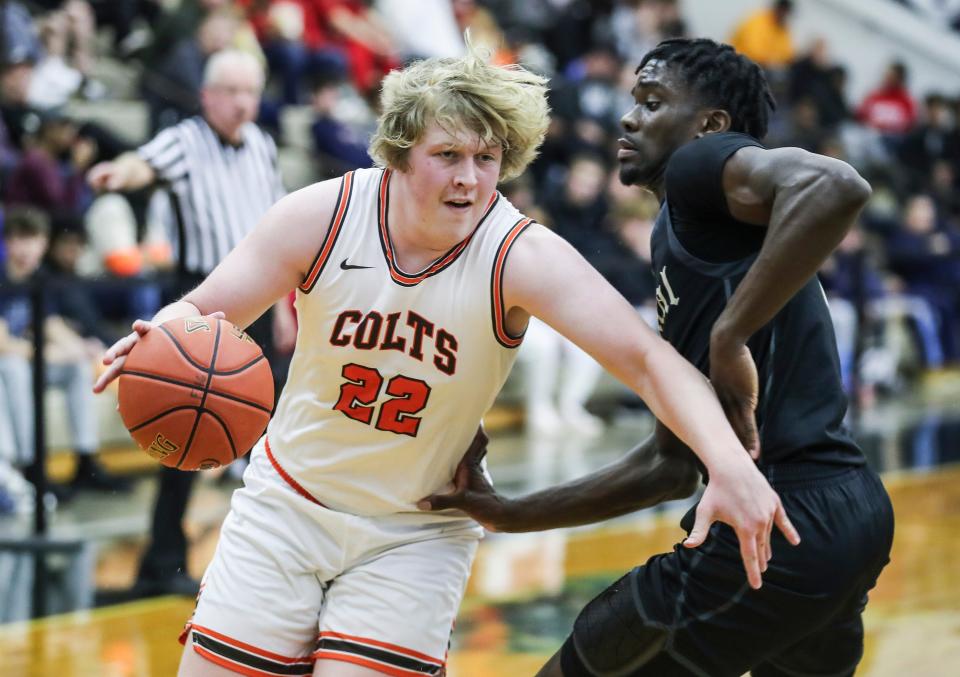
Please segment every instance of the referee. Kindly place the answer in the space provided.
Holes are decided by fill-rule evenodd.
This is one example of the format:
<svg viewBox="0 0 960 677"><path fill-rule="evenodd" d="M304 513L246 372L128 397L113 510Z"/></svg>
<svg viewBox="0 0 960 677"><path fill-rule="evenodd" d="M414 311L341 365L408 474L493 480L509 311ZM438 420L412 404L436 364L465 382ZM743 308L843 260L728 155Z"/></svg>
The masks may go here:
<svg viewBox="0 0 960 677"><path fill-rule="evenodd" d="M179 250L179 283L173 291L176 299L200 283L255 225L268 208L285 193L277 165L277 151L273 140L254 124L265 79L262 67L254 57L244 52L228 50L214 54L206 64L201 94L202 114L163 130L139 149L93 167L87 177L91 186L98 191L127 191L165 183L173 196L181 222ZM196 595L199 585L186 574L186 540L182 524L195 474L163 467L151 531L151 543L141 563L134 594L141 597L162 594ZM271 318L284 342L291 342L288 319L279 308L263 316L247 330L269 356L273 341Z"/></svg>

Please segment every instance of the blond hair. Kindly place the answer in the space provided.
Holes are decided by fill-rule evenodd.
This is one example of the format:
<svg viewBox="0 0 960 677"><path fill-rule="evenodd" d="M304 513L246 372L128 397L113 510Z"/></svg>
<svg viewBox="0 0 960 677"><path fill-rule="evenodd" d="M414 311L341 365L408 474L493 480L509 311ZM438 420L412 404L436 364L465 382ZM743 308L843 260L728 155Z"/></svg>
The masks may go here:
<svg viewBox="0 0 960 677"><path fill-rule="evenodd" d="M476 132L484 144L501 146L503 153L499 179L506 180L519 176L536 156L549 122L549 108L546 101L546 79L515 65L504 67L490 65L484 54L471 45L468 38L466 55L458 58L433 58L415 62L403 70L391 72L383 81L381 96L382 113L370 145L370 154L379 165L406 170L409 151L420 139L432 121L449 130L467 129Z"/></svg>

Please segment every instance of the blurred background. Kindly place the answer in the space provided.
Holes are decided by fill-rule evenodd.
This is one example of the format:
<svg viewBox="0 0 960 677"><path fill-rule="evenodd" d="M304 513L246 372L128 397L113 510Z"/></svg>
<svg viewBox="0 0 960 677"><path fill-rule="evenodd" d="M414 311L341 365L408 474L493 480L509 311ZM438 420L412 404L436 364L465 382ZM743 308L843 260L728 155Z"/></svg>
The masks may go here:
<svg viewBox="0 0 960 677"><path fill-rule="evenodd" d="M385 73L415 58L462 54L464 30L500 64L519 63L550 78L552 123L540 156L523 176L500 188L517 207L566 238L653 324L655 315L648 237L659 205L653 195L618 184L614 159L620 116L630 107L635 68L646 51L668 36L705 36L729 43L765 67L778 102L765 145L800 147L852 163L873 185L873 195L859 222L819 273L830 302L850 407L848 421L894 498L898 523L893 559L882 576L867 613L867 650L860 675L956 675L960 644L960 271L960 0L252 0L0 0L0 469L0 674L9 675L171 675L180 657L176 637L192 608L188 585L203 574L244 462L201 476L187 513L188 565L180 588L156 589L136 585L157 489L157 465L134 446L116 411L116 389L95 397L89 391L104 347L126 332L133 318L151 316L177 282L183 233L181 207L168 184L129 192L94 194L84 178L91 166L137 148L165 128L200 113L203 68L210 55L229 47L250 52L269 73L256 120L278 145L278 168L287 191L370 164L365 145L375 124L379 83ZM531 674L560 645L580 607L619 574L682 539L677 521L686 504L670 504L593 527L524 535L490 534L482 546L454 637L449 674L461 677ZM542 324L533 323L507 386L488 417L491 471L504 493L526 492L580 475L617 457L647 435L653 423L643 404L585 355ZM278 336L268 356L281 386L292 345Z"/></svg>

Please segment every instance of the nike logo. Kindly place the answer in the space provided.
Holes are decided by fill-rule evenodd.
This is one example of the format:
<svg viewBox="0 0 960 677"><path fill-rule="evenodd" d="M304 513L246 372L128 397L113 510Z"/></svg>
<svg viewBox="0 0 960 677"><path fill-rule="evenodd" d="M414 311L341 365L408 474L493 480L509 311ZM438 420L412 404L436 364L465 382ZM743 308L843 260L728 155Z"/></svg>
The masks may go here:
<svg viewBox="0 0 960 677"><path fill-rule="evenodd" d="M348 263L346 258L340 263L340 267L342 270L365 269L369 269L373 268L372 266L354 265Z"/></svg>

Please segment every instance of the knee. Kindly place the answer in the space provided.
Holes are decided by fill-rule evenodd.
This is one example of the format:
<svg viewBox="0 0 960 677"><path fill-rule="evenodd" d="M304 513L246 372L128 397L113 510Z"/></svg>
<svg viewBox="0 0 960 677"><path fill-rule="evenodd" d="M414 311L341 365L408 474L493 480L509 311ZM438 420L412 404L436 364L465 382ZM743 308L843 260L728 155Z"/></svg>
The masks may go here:
<svg viewBox="0 0 960 677"><path fill-rule="evenodd" d="M647 663L663 649L669 636L669 630L662 625L650 622L639 610L634 599L634 582L632 573L628 573L609 587L583 609L575 621L573 631L561 651L561 666L565 677L604 677L616 675L631 674Z"/></svg>
<svg viewBox="0 0 960 677"><path fill-rule="evenodd" d="M16 354L4 354L0 356L0 377L6 374L16 379L30 378L31 373L31 363L28 359Z"/></svg>

